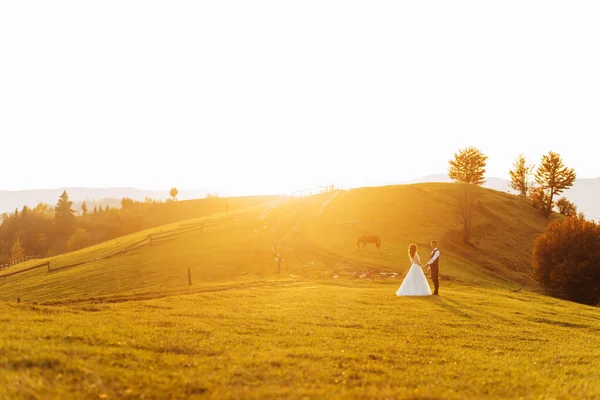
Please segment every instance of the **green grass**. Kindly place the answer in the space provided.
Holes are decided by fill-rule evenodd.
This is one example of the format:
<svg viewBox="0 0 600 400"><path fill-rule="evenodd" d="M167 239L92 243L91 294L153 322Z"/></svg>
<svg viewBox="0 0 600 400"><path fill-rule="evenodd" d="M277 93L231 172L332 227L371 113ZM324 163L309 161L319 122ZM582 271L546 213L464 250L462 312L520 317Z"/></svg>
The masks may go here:
<svg viewBox="0 0 600 400"><path fill-rule="evenodd" d="M479 190L471 245L463 245L457 208L458 187L447 184L418 185L360 189L283 201L163 226L50 259L52 270L38 269L7 277L0 287L0 398L436 398L599 398L600 314L597 309L544 297L529 276L532 242L547 222L526 200L490 190ZM419 244L423 261L427 259L429 240L438 239L442 253L440 298L396 298L394 294L410 266L406 252L410 242ZM362 232L380 235L383 248L355 250L355 241ZM277 264L269 248L276 239L285 256L281 274L276 274ZM146 243L108 258L152 234L155 240L151 246ZM29 267L31 262L0 272L0 276ZM205 229L191 229L204 220ZM188 286L188 268L194 285Z"/></svg>
<svg viewBox="0 0 600 400"><path fill-rule="evenodd" d="M400 281L369 282L344 280L340 285L322 281L265 284L258 288L233 287L226 290L182 296L112 304L76 303L59 307L12 303L1 305L3 327L0 337L0 398L295 398L527 398L598 398L600 394L600 316L597 309L557 300L536 294L453 284L443 285L441 298L397 298L394 294Z"/></svg>

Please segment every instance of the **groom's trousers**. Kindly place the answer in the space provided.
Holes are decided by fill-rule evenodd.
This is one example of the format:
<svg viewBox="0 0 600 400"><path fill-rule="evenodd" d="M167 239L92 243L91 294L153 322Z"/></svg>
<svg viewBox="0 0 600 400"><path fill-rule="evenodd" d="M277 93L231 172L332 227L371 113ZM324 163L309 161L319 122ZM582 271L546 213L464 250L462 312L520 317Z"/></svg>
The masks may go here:
<svg viewBox="0 0 600 400"><path fill-rule="evenodd" d="M439 266L437 265L431 265L430 268L431 277L434 285L434 293L438 293L439 285Z"/></svg>

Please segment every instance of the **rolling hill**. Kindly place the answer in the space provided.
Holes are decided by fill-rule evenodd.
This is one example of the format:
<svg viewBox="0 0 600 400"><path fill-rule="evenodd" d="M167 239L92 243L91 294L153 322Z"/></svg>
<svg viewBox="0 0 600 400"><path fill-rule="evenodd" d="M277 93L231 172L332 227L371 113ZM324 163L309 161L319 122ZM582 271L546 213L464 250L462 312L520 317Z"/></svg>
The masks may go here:
<svg viewBox="0 0 600 400"><path fill-rule="evenodd" d="M274 274L276 266L271 248L275 240L283 251L284 274L308 277L378 275L392 273L401 275L406 268L406 249L411 242L417 243L426 259L430 240L437 239L443 252L442 279L470 282L482 282L521 287L533 287L529 274L532 240L545 227L546 220L533 210L529 202L507 194L481 188L473 224L472 245L467 247L462 244L460 222L457 209L457 186L450 184L420 184L358 189L298 198L279 198L268 205L255 207L232 213L218 214L202 219L186 221L141 232L78 251L50 259L52 274L40 269L9 277L0 291L0 299L22 298L32 301L47 301L148 291L176 292L186 288L188 266L194 278L201 282L245 278L259 280ZM355 240L363 232L381 236L382 250L355 248ZM113 257L103 258L143 240L154 234L153 246L147 241ZM17 267L23 269L47 260L35 260ZM63 268L74 264L78 267Z"/></svg>
<svg viewBox="0 0 600 400"><path fill-rule="evenodd" d="M395 398L493 399L594 398L600 397L600 316L598 309L542 296L529 278L532 241L547 223L524 199L484 188L479 191L471 246L462 244L457 209L458 186L450 184L424 184L356 189L297 198L277 198L270 203L151 229L58 257L22 264L0 273L7 281L0 281L0 398L199 398ZM437 238L442 252L440 297L397 298L394 294L408 268L407 246L414 241L420 246L422 258L427 259L427 242ZM365 232L381 236L382 249L355 249L356 237ZM272 249L275 240L284 260L279 274ZM50 262L50 270L45 266L8 276L42 262Z"/></svg>
<svg viewBox="0 0 600 400"><path fill-rule="evenodd" d="M596 220L600 219L600 204L598 200L600 197L600 177L591 179L581 178L576 180L572 188L564 192L563 196L575 203L580 211L584 213L586 217L591 218ZM496 177L487 177L484 187L504 192L514 192L510 189L508 180ZM408 182L409 184L433 182L452 182L446 173L422 177Z"/></svg>

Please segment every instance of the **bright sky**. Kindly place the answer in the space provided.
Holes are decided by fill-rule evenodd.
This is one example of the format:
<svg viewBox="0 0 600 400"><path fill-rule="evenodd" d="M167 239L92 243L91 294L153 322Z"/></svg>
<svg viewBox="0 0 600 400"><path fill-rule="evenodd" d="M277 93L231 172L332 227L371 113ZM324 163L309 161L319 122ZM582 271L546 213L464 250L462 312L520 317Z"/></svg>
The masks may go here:
<svg viewBox="0 0 600 400"><path fill-rule="evenodd" d="M522 151L534 161L549 150L557 151L584 178L599 177L598 148L585 138L600 133L600 3L596 1L340 1L80 1L0 1L0 189L129 186L151 189L177 188L226 188L241 192L281 192L334 182L347 185L406 180L447 171L447 160L461 147L476 145L489 156L488 176L506 177L514 157Z"/></svg>

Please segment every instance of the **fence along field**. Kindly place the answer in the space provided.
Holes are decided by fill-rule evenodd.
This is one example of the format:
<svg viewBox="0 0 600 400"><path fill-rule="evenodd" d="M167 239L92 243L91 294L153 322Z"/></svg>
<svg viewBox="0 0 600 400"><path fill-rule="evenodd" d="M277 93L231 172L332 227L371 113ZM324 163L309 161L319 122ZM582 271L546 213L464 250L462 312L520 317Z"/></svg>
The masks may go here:
<svg viewBox="0 0 600 400"><path fill-rule="evenodd" d="M10 267L30 260L40 258L37 256L26 256L15 260L11 260L9 263L3 264L0 265L0 271L1 271Z"/></svg>
<svg viewBox="0 0 600 400"><path fill-rule="evenodd" d="M196 232L201 233L212 228L219 227L235 226L237 221L250 221L264 206L259 207L251 207L246 210L218 214L196 220L190 220L153 229L139 233L130 235L88 248L64 255L56 256L34 265L24 265L21 269L18 265L0 275L3 285L0 289L0 298L10 285L12 279L21 276L26 277L37 269L45 268L47 274L53 274L76 267L83 267L87 265L103 263L113 259L118 259L134 252L162 245L182 236ZM191 281L191 271L189 267L181 276L190 285ZM70 286L72 282L66 281L63 285ZM29 279L38 279L42 277L38 275Z"/></svg>

